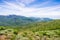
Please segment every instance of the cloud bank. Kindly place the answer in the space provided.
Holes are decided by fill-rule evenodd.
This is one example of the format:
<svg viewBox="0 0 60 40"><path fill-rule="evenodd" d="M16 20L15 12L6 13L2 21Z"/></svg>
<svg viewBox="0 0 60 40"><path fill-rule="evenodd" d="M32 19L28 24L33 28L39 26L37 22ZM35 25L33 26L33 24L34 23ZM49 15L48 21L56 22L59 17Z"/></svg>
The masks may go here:
<svg viewBox="0 0 60 40"><path fill-rule="evenodd" d="M56 3L56 2L54 3L53 0L44 0L39 2L39 0L38 1L37 0L14 0L13 2L12 0L7 1L7 0L3 0L3 4L0 4L0 15L10 15L10 14L16 14L17 15L27 16L27 17L48 17L48 18L54 18L54 19L57 18L58 19L58 18L60 19L60 4L59 3ZM39 2L39 3L38 2ZM41 2L41 3L40 3Z"/></svg>

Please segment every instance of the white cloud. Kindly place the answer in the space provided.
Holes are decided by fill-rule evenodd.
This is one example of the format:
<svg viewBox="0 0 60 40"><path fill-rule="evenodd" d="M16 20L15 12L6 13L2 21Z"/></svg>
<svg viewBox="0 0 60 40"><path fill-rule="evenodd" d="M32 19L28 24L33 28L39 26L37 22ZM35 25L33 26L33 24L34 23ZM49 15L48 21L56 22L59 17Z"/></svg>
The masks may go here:
<svg viewBox="0 0 60 40"><path fill-rule="evenodd" d="M50 7L34 8L34 7L30 7L30 8L29 7L26 7L26 4L24 4L26 2L27 4L33 2L32 0L29 1L29 0L26 0L26 1L25 0L20 0L20 1L23 1L20 3L18 2L18 0L17 1L18 4L15 3L10 3L10 2L3 1L5 2L5 5L0 5L0 15L9 15L9 14L23 15L23 16L28 16L29 17L33 16L33 17L49 17L49 18L60 18L60 5L56 5L56 6L50 6ZM40 4L42 6L42 4L44 5L44 3ZM48 3L47 1L46 3ZM18 4L20 4L18 5Z"/></svg>

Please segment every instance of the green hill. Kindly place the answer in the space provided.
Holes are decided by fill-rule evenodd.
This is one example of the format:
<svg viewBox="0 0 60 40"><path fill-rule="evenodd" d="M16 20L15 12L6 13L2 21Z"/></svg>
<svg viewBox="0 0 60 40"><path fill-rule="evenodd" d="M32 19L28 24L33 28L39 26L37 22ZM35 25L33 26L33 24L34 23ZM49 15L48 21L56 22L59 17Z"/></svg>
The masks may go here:
<svg viewBox="0 0 60 40"><path fill-rule="evenodd" d="M29 17L22 16L14 15L10 15L6 16L0 15L0 26L24 26L30 23L38 22L45 21L49 21L53 19L47 18L41 18Z"/></svg>
<svg viewBox="0 0 60 40"><path fill-rule="evenodd" d="M51 20L53 21L49 21L45 22L46 21L42 22L44 21L40 22L37 22L29 24L24 26L18 27L12 27L4 26L0 26L0 39L3 40L60 40L60 20ZM3 38L2 39L2 37L3 37ZM5 37L6 37L6 38L5 39Z"/></svg>

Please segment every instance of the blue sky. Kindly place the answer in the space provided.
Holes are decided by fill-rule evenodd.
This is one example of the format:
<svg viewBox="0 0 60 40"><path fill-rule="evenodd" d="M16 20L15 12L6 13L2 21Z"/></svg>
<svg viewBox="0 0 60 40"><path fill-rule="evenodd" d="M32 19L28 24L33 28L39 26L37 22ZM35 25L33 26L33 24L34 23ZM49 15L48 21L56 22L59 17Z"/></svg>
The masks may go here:
<svg viewBox="0 0 60 40"><path fill-rule="evenodd" d="M59 18L60 20L60 0L0 0L0 15L12 15L12 14L25 16L30 17L43 17L44 18L45 17L57 19Z"/></svg>

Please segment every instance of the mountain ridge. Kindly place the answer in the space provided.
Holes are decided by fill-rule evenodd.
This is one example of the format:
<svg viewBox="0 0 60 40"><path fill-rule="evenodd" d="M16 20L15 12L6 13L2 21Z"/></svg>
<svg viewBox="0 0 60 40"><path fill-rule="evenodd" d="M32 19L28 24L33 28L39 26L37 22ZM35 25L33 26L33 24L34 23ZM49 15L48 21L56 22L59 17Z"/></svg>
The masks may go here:
<svg viewBox="0 0 60 40"><path fill-rule="evenodd" d="M27 25L29 23L38 22L45 21L49 21L53 19L47 18L41 18L29 17L22 16L14 15L7 15L9 16L0 15L0 26L12 26L10 25L17 26L15 25L20 26Z"/></svg>

